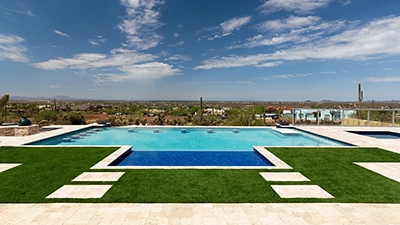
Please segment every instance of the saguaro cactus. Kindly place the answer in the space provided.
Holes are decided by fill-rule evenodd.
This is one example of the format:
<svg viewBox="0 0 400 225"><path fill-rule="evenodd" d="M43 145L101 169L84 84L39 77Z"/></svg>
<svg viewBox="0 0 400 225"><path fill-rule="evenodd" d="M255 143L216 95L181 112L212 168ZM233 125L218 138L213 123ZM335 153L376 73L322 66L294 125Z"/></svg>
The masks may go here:
<svg viewBox="0 0 400 225"><path fill-rule="evenodd" d="M9 96L8 94L4 94L2 98L0 100L0 111L2 111L6 105L9 100Z"/></svg>
<svg viewBox="0 0 400 225"><path fill-rule="evenodd" d="M361 89L361 85L359 82L358 87L358 107L362 106L361 105L361 103L363 99L363 91Z"/></svg>
<svg viewBox="0 0 400 225"><path fill-rule="evenodd" d="M2 119L1 113L4 111L5 113L5 107L7 103L9 100L9 96L8 94L4 94L2 98L0 100L0 119ZM4 115L3 119L5 117Z"/></svg>

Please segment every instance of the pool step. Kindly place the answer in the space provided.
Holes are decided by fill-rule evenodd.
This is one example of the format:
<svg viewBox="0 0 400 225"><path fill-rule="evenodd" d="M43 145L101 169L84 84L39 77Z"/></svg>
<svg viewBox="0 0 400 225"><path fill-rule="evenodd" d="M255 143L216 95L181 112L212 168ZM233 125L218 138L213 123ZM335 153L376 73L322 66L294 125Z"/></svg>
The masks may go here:
<svg viewBox="0 0 400 225"><path fill-rule="evenodd" d="M279 133L285 135L300 135L300 131L299 133L297 130L286 128L275 128L274 130Z"/></svg>

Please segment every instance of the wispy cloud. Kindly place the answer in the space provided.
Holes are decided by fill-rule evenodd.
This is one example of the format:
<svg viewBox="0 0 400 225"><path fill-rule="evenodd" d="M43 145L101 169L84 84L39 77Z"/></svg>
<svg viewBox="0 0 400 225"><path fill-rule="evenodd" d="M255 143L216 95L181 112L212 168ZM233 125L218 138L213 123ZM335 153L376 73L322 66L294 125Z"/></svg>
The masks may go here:
<svg viewBox="0 0 400 225"><path fill-rule="evenodd" d="M129 45L138 49L143 50L155 47L160 43L163 37L155 31L162 25L159 19L161 14L156 8L160 5L164 4L164 0L149 0L145 1L131 0L121 0L121 4L125 6L127 14L121 24L118 25L118 27L122 32L126 33Z"/></svg>
<svg viewBox="0 0 400 225"><path fill-rule="evenodd" d="M395 69L391 68L383 68L380 70L389 71L393 71Z"/></svg>
<svg viewBox="0 0 400 225"><path fill-rule="evenodd" d="M184 41L181 41L177 42L178 43L171 45L167 45L170 47L183 46L184 45Z"/></svg>
<svg viewBox="0 0 400 225"><path fill-rule="evenodd" d="M321 18L316 16L310 16L304 17L294 16L292 15L285 19L273 20L266 21L261 23L257 25L257 29L262 32L269 31L281 31L289 29L296 29L309 26L315 24L319 21L321 20Z"/></svg>
<svg viewBox="0 0 400 225"><path fill-rule="evenodd" d="M371 77L367 78L367 81L374 82L400 82L400 76L393 76L391 77Z"/></svg>
<svg viewBox="0 0 400 225"><path fill-rule="evenodd" d="M103 36L99 36L95 39L88 39L89 44L93 45L94 46L99 46L101 44L106 42L107 40L102 37Z"/></svg>
<svg viewBox="0 0 400 225"><path fill-rule="evenodd" d="M263 78L264 80L277 79L288 79L293 78L296 76L292 74L283 74L281 75L275 75Z"/></svg>
<svg viewBox="0 0 400 225"><path fill-rule="evenodd" d="M186 55L177 54L172 56L171 56L165 59L165 61L187 61L191 60L191 57Z"/></svg>
<svg viewBox="0 0 400 225"><path fill-rule="evenodd" d="M255 66L259 67L274 67L284 64L282 61L278 61L274 62L269 62L258 65Z"/></svg>
<svg viewBox="0 0 400 225"><path fill-rule="evenodd" d="M203 64L194 68L198 69L225 68L252 65L258 65L262 63L273 61L320 59L326 60L339 59L366 60L370 58L378 58L400 54L400 46L397 42L400 38L400 17L389 17L375 20L361 26L348 29L338 34L318 39L312 42L307 42L304 44L290 46L287 48L271 53L244 56L234 55L223 57L216 57L203 61Z"/></svg>
<svg viewBox="0 0 400 225"><path fill-rule="evenodd" d="M320 17L309 16L307 17L301 17L291 16L287 18L279 20L266 21L256 25L256 29L261 33L251 38L247 38L244 43L236 44L227 47L227 50L239 48L252 48L262 46L275 46L288 43L293 43L295 44L304 43L320 39L325 36L342 30L346 28L348 29L355 26L360 21L344 21L340 20L325 22L327 21L322 21Z"/></svg>
<svg viewBox="0 0 400 225"><path fill-rule="evenodd" d="M165 77L172 76L178 74L180 70L172 67L172 66L164 63L156 62L149 63L135 65L123 66L120 69L123 74L98 74L99 77L104 77L108 80L115 81L136 80L147 79L160 79Z"/></svg>
<svg viewBox="0 0 400 225"><path fill-rule="evenodd" d="M237 17L227 20L220 24L218 28L215 28L220 30L219 33L215 34L211 37L208 38L208 40L214 40L214 39L223 37L234 34L233 33L233 31L238 30L245 25L250 22L251 18L251 16L245 16L241 17Z"/></svg>
<svg viewBox="0 0 400 225"><path fill-rule="evenodd" d="M55 28L54 33L55 33L62 37L69 37L71 36L67 34L60 31L56 29Z"/></svg>
<svg viewBox="0 0 400 225"><path fill-rule="evenodd" d="M278 79L289 79L298 77L302 77L310 75L311 74L305 74L299 73L301 74L288 74L274 75L267 77L262 78L265 80Z"/></svg>
<svg viewBox="0 0 400 225"><path fill-rule="evenodd" d="M40 18L40 17L34 14L32 13L34 12L27 10L29 11L21 11L13 9L8 8L0 7L0 11L1 10L7 11L20 14L25 15L31 17L35 17Z"/></svg>
<svg viewBox="0 0 400 225"><path fill-rule="evenodd" d="M332 0L267 0L266 2L262 4L259 8L260 11L264 13L271 13L275 12L282 11L294 12L300 14L306 14L311 13L317 9L327 7L331 1Z"/></svg>
<svg viewBox="0 0 400 225"><path fill-rule="evenodd" d="M320 72L320 74L336 74L336 72L332 71L324 71Z"/></svg>
<svg viewBox="0 0 400 225"><path fill-rule="evenodd" d="M60 86L57 84L53 84L49 86L49 88L54 89L58 89Z"/></svg>
<svg viewBox="0 0 400 225"><path fill-rule="evenodd" d="M136 79L157 79L178 74L181 71L168 64L157 62L149 62L156 59L156 55L141 53L137 51L120 48L111 50L109 54L89 53L85 53L77 54L70 58L59 58L37 63L30 64L33 67L46 70L75 69L80 70L105 69L112 69L121 72L119 73L99 73L96 77L96 82L109 81L138 80Z"/></svg>
<svg viewBox="0 0 400 225"><path fill-rule="evenodd" d="M16 35L8 34L9 35L0 34L0 60L8 59L15 62L28 62L29 60L28 56L24 53L28 50L21 44L25 41L23 38Z"/></svg>

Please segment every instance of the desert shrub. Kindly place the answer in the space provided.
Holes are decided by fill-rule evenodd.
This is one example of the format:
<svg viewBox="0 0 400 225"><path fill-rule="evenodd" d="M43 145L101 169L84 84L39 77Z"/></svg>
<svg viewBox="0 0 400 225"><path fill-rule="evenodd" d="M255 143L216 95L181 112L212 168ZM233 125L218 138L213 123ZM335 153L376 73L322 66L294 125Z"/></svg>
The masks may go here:
<svg viewBox="0 0 400 225"><path fill-rule="evenodd" d="M113 115L109 117L109 119L111 126L124 126L129 125L129 120L128 116L120 115L122 116L119 116Z"/></svg>
<svg viewBox="0 0 400 225"><path fill-rule="evenodd" d="M58 114L57 112L48 110L43 110L34 116L34 119L38 122L45 120L49 122L54 122L58 120L59 119Z"/></svg>
<svg viewBox="0 0 400 225"><path fill-rule="evenodd" d="M86 124L84 116L82 114L75 112L73 112L68 114L68 117L70 124L75 125L82 125Z"/></svg>

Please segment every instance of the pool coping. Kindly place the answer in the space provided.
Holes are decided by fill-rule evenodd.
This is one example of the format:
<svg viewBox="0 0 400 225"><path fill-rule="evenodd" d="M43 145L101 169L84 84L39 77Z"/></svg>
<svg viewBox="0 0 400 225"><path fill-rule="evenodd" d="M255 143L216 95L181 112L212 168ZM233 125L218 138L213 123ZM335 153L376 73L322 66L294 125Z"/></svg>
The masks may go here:
<svg viewBox="0 0 400 225"><path fill-rule="evenodd" d="M261 146L253 146L253 149L259 153L275 166L109 166L112 162L116 160L127 152L131 150L132 146L121 146L121 147L99 162L89 169L293 169L290 166L269 151L265 147Z"/></svg>

